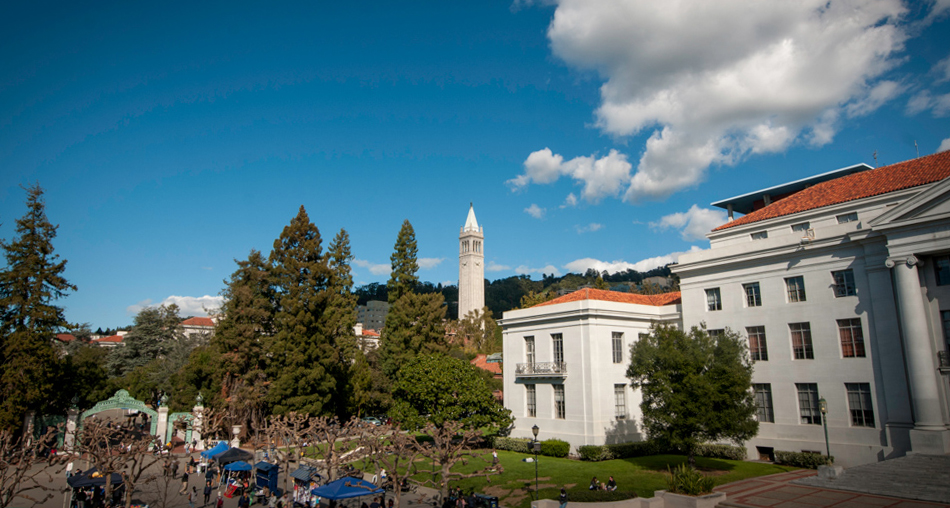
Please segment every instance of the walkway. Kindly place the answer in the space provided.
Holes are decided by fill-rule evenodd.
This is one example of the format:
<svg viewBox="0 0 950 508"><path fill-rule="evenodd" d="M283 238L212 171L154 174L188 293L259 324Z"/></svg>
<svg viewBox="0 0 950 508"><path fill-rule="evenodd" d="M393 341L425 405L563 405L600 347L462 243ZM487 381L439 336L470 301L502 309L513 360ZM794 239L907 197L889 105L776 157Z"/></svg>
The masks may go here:
<svg viewBox="0 0 950 508"><path fill-rule="evenodd" d="M904 508L950 508L950 503L938 503L911 500L889 495L881 495L858 492L851 492L817 486L803 485L799 482L810 482L817 479L815 470L798 470L792 472L754 478L719 486L714 490L727 493L728 500L718 506L725 508ZM850 473L859 468L850 468Z"/></svg>

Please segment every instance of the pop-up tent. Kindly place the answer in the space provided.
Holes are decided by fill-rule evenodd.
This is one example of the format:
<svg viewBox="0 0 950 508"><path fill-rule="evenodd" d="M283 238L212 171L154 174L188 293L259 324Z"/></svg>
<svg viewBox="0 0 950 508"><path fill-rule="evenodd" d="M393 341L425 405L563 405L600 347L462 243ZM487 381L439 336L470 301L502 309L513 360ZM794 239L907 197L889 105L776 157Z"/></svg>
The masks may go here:
<svg viewBox="0 0 950 508"><path fill-rule="evenodd" d="M223 452L213 456L213 460L221 465L225 465L239 461L252 461L254 457L252 453L246 451L239 448L231 448Z"/></svg>
<svg viewBox="0 0 950 508"><path fill-rule="evenodd" d="M260 461L254 465L256 472L256 483L259 488L266 487L272 491L277 490L278 484L279 466L268 462Z"/></svg>
<svg viewBox="0 0 950 508"><path fill-rule="evenodd" d="M82 474L70 476L67 480L68 485L73 488L83 488L97 486L104 486L106 483L106 476L98 472L96 468L85 471ZM117 486L123 483L122 476L114 471L111 475L111 485Z"/></svg>
<svg viewBox="0 0 950 508"><path fill-rule="evenodd" d="M251 471L252 467L249 463L242 461L237 461L230 463L224 467L224 471Z"/></svg>
<svg viewBox="0 0 950 508"><path fill-rule="evenodd" d="M209 459L216 455L225 451L229 448L227 442L223 441L219 441L215 446L207 450L201 452L200 456L205 459Z"/></svg>
<svg viewBox="0 0 950 508"><path fill-rule="evenodd" d="M324 498L335 500L351 498L384 493L384 489L378 487L370 482L352 477L346 477L311 490L311 494Z"/></svg>

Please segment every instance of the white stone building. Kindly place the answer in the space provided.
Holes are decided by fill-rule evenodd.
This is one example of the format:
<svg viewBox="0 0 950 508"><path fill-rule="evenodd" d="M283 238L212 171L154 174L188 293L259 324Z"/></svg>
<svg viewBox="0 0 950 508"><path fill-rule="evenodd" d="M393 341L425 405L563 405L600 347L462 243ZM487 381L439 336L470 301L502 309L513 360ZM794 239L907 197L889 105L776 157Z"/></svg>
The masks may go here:
<svg viewBox="0 0 950 508"><path fill-rule="evenodd" d="M625 374L628 366L630 345L655 322L680 323L679 292L656 295L639 295L586 288L530 308L508 311L499 323L503 327L504 355L503 371L505 406L511 410L515 419L512 437L532 437L531 426L540 427L539 439L559 438L577 446L642 440L639 425L639 392L631 389Z"/></svg>
<svg viewBox="0 0 950 508"><path fill-rule="evenodd" d="M483 250L484 236L483 228L478 225L471 203L465 224L460 230L459 241L459 296L458 317L463 319L470 311L481 310L484 306L484 254Z"/></svg>
<svg viewBox="0 0 950 508"><path fill-rule="evenodd" d="M673 271L680 277L684 326L704 324L711 330L730 328L748 337L755 366L754 380L761 424L758 436L747 444L752 458L776 450L825 452L820 398L827 400L827 422L831 453L838 464L848 466L900 456L910 451L942 454L950 452L950 395L947 356L950 315L950 151L876 169L861 165L721 201L713 205L746 214L709 233L710 249L681 256Z"/></svg>

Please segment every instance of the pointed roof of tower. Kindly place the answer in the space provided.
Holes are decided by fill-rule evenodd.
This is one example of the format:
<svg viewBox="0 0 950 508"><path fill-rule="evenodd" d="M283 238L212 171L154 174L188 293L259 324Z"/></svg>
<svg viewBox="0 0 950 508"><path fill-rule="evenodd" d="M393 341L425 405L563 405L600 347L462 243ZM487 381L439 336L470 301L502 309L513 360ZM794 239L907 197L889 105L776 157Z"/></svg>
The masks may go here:
<svg viewBox="0 0 950 508"><path fill-rule="evenodd" d="M478 232L480 229L477 223L472 203L470 203L470 207L465 224L463 230L464 232L473 231Z"/></svg>

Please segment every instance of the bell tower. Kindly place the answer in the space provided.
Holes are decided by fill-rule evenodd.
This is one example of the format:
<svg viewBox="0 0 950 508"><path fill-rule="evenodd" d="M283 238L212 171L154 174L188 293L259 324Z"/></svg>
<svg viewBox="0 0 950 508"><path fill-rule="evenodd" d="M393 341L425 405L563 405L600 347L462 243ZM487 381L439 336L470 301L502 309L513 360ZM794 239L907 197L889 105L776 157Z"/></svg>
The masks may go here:
<svg viewBox="0 0 950 508"><path fill-rule="evenodd" d="M484 306L484 262L483 243L484 239L483 228L479 227L477 222L472 204L470 206L465 224L461 229L459 240L459 299L458 314L459 320L473 310L481 310Z"/></svg>

